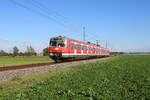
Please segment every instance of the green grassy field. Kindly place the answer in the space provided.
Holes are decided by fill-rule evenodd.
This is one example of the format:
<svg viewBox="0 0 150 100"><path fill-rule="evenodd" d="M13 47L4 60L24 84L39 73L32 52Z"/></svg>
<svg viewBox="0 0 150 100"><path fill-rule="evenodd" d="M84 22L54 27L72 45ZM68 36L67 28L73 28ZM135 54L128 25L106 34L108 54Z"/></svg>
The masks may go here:
<svg viewBox="0 0 150 100"><path fill-rule="evenodd" d="M4 66L21 65L26 64L41 63L48 62L52 62L52 61L49 57L45 56L46 57L42 56L20 56L16 57L6 56L0 56L0 65L1 67Z"/></svg>
<svg viewBox="0 0 150 100"><path fill-rule="evenodd" d="M33 84L22 89L16 91L16 90L11 91L1 95L0 100L33 100L149 100L150 98L150 56L120 56L106 61L94 63L91 63L74 67L69 68L69 70L58 72L51 76L48 74L52 72L50 72L45 74L46 78L42 78L37 81ZM22 84L27 81L23 79L19 79L15 82L19 84L20 80ZM3 87L1 86L0 90L3 90Z"/></svg>

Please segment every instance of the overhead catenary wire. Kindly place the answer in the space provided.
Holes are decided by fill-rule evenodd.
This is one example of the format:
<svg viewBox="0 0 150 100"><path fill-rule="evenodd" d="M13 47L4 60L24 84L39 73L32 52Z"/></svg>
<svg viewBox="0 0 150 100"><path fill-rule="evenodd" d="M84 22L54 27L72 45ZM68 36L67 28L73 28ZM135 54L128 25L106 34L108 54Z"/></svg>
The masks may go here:
<svg viewBox="0 0 150 100"><path fill-rule="evenodd" d="M33 13L37 14L46 18L49 20L50 20L58 24L64 26L62 27L66 27L66 25L60 22L59 22L56 20L52 18L51 17L44 14L40 12L30 8L22 4L17 2L18 1L12 0L8 0L11 2L23 8L32 12Z"/></svg>
<svg viewBox="0 0 150 100"><path fill-rule="evenodd" d="M78 37L81 38L81 34L79 30L75 29L72 24L66 22L65 21L61 22L64 23L66 26L65 28L69 28L72 32L75 32L75 34L65 33L68 38L69 35L71 37L73 36L73 37ZM48 11L49 10L48 8L47 10L43 8L43 6L45 7L44 5L43 6L40 5L42 3L38 2L38 5L37 4L35 4L35 2L32 2L32 6L33 6L41 10L41 11L44 11L44 13L46 13L48 16L55 17L56 20L63 21L58 19L58 17L56 17L53 15L51 13L50 11ZM62 16L64 16L62 15ZM33 0L32 0L33 1ZM35 1L35 0L34 1ZM46 7L47 8L47 7ZM68 25L69 24L69 25Z"/></svg>
<svg viewBox="0 0 150 100"><path fill-rule="evenodd" d="M52 21L66 28L67 26L68 28L68 26L58 21L51 17L46 15L39 11L37 11L26 6L22 4L17 2L18 1L12 0L8 0L11 2L25 9L30 11L31 12L39 15L45 18L47 18L47 19ZM69 34L68 33L68 35L69 35Z"/></svg>
<svg viewBox="0 0 150 100"><path fill-rule="evenodd" d="M57 18L59 19L61 19L57 17L57 16L51 14L50 11L54 12L55 14L59 15L59 16L64 18L64 16L59 14L56 12L50 9L41 3L36 0L31 0L33 5L39 8L41 9L39 10L44 10L42 11L49 13L47 14L51 16L52 15L52 16ZM70 26L71 29L76 32L79 32L80 31L72 27L74 25L72 24L67 25ZM66 23L68 21L62 20L60 20ZM79 35L75 35L78 37L79 37ZM76 33L76 34L77 34L78 33Z"/></svg>
<svg viewBox="0 0 150 100"><path fill-rule="evenodd" d="M51 14L50 13L47 7L43 5L39 2L36 1L38 0L31 0L33 3L32 2L33 6L34 6L38 8L48 14L49 16L54 17L58 20L59 19ZM79 30L76 29L72 27L74 25L70 24L69 25L65 25L73 31L77 33L75 34L73 34L75 37L80 37L81 39L81 36L79 35L81 35ZM72 34L67 34L67 36L70 35L68 36L72 35ZM61 22L64 23L66 21ZM66 22L65 24L67 24ZM63 15L62 14L62 16L63 16ZM61 19L61 21L62 21L62 20ZM88 32L87 31L87 33L88 33Z"/></svg>
<svg viewBox="0 0 150 100"><path fill-rule="evenodd" d="M47 9L45 6L41 6L43 5L39 3L35 0L26 0L24 1L29 1L31 5L32 5L37 8L41 11L49 16L50 16L56 19L57 20L62 21L62 23L66 23L66 20L62 19L63 18L51 13L51 10Z"/></svg>
<svg viewBox="0 0 150 100"><path fill-rule="evenodd" d="M49 12L51 12L55 14L55 18L56 17L60 16L58 17L61 18L63 20L66 20L67 18L61 14L60 14L57 12L47 7L41 3L36 0L30 0L33 2L38 5L44 9ZM67 21L65 21L65 22L66 22Z"/></svg>
<svg viewBox="0 0 150 100"><path fill-rule="evenodd" d="M58 20L62 22L60 23L64 23L66 24L63 24L67 26L64 28L69 28L73 31L75 32L77 31L70 26L72 25L69 25L65 22L67 21L62 20L58 17L56 15L52 15L50 11L48 11L50 10L46 8L48 7L42 6L40 5L42 4L36 1L35 3L35 0L31 0L30 2L32 2L30 4L35 7L39 9L39 10L43 12L49 16L50 16L58 21ZM67 34L66 32L67 37L68 36L70 36L70 33ZM79 35L78 34L78 36L79 36Z"/></svg>
<svg viewBox="0 0 150 100"><path fill-rule="evenodd" d="M35 0L30 0L34 2L32 4L41 10L39 11L38 11L26 6L25 5L14 0L8 0L15 4L23 8L32 12L33 13L35 13L43 17L47 18L47 19L52 21L66 28L69 28L73 31L78 33L74 34L73 35L75 35L75 37L80 37L80 39L82 34L79 32L80 31L76 29L71 27L71 25L66 25L66 22L64 25L64 22L62 22L58 21L58 17L56 17L55 16L50 14L51 13L47 11L49 10L45 10L48 8L46 7L39 2ZM92 37L88 35L85 36L88 36L87 39L90 40L94 38L95 40L97 37L98 36L93 36L94 34L93 35L92 33ZM68 36L72 35L72 34L68 33L67 36ZM46 12L44 13L40 11L42 11ZM59 16L63 16L61 15L59 14ZM88 32L86 31L86 33L90 33ZM91 39L88 38L89 36L90 38ZM53 18L54 16L55 18Z"/></svg>

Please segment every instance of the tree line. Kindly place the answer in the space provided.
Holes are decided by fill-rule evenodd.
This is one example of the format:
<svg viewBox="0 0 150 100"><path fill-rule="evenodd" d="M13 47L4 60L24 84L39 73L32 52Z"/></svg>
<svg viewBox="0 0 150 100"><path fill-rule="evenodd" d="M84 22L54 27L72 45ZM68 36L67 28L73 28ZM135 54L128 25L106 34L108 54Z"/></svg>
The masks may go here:
<svg viewBox="0 0 150 100"><path fill-rule="evenodd" d="M5 52L4 50L0 50L0 56L14 56L12 57L19 56L37 56L37 52L35 50L32 46L27 46L27 47L25 52L20 52L18 47L16 46L13 47L13 52L11 53ZM42 57L43 56L48 56L49 54L49 48L47 47L43 49Z"/></svg>

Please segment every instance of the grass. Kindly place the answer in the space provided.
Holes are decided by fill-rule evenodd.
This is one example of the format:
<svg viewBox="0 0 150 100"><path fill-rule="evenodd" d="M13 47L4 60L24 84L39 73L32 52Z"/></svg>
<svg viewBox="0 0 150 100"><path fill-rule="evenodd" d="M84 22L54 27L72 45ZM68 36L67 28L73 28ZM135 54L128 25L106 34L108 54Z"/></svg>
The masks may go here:
<svg viewBox="0 0 150 100"><path fill-rule="evenodd" d="M46 56L19 56L15 57L7 56L0 56L0 65L1 67L6 66L20 65L27 64L42 63L49 62L53 62L53 60Z"/></svg>
<svg viewBox="0 0 150 100"><path fill-rule="evenodd" d="M53 75L49 72L45 74L43 74L43 78L36 79L37 77L32 78L37 80L34 84L31 80L32 85L28 85L22 89L10 91L1 95L0 94L0 99L3 100L10 100L8 99L14 100L18 99L19 100L28 100L26 99L33 100L71 100L69 99L77 100L75 99L82 100L135 100L149 100L150 96L150 56L122 56L103 62L92 63L81 65L74 67L68 68L68 70L53 72ZM13 81L17 83L22 81L26 82L28 82L23 79L21 79L15 78ZM1 91L4 87L0 87Z"/></svg>
<svg viewBox="0 0 150 100"><path fill-rule="evenodd" d="M14 91L19 90L26 87L27 86L31 86L36 83L42 80L49 79L47 78L52 77L56 75L61 73L62 74L67 73L65 72L73 71L72 68L64 68L66 69L62 69L56 70L52 72L48 72L42 73L35 75L31 75L24 78L15 77L8 81L4 82L0 82L0 94L5 94L9 92L13 92Z"/></svg>

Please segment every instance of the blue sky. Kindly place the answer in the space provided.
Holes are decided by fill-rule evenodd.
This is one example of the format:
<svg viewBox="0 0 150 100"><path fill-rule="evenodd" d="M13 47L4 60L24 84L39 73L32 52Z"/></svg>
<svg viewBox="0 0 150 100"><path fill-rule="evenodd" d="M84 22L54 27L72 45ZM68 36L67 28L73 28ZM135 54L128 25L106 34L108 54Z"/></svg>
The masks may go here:
<svg viewBox="0 0 150 100"><path fill-rule="evenodd" d="M66 36L70 38L76 39L82 41L82 27L85 26L86 28L86 40L88 41L95 42L95 40L100 40L101 45L105 47L105 41L108 40L108 46L111 50L116 51L125 51L129 52L138 51L150 51L150 0L33 0L38 2L46 7L46 9L42 9L35 7L35 2L32 2L32 0L13 0L24 5L30 9L37 11L45 15L43 16L42 16L34 12L32 12L24 8L17 5L9 0L1 0L0 7L0 49L7 50L5 51L11 52L14 45L18 46L21 51L25 51L27 45L31 45L35 48L37 52L41 52L44 47L48 46L50 38L55 36L62 35ZM44 17L46 15L50 18Z"/></svg>

